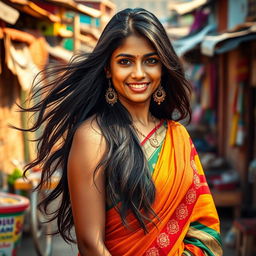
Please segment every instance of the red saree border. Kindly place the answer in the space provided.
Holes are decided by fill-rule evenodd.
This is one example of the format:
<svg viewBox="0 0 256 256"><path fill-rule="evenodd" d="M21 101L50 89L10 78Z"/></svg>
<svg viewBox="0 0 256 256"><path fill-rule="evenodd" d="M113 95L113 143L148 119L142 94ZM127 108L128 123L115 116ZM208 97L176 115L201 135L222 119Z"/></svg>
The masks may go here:
<svg viewBox="0 0 256 256"><path fill-rule="evenodd" d="M157 237L147 250L143 255L146 256L164 256L168 255L178 239L182 232L184 227L188 221L193 211L195 205L198 199L201 194L209 194L210 192L209 188L206 182L205 176L199 174L195 164L195 157L197 154L196 150L190 138L191 151L190 158L190 163L193 170L193 180L187 192L183 198L175 211L165 226Z"/></svg>
<svg viewBox="0 0 256 256"><path fill-rule="evenodd" d="M140 144L141 144L142 147L146 142L154 133L156 131L161 127L164 122L164 120L160 120L159 124L154 128L153 129L145 138Z"/></svg>

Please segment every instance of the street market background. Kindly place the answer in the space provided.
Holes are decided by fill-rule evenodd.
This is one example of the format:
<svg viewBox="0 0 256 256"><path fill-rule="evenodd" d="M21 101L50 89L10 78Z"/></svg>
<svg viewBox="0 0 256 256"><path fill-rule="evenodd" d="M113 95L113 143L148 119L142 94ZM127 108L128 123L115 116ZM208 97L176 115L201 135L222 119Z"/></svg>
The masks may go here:
<svg viewBox="0 0 256 256"><path fill-rule="evenodd" d="M256 0L111 0L66 0L5 0L0 2L0 37L1 41L0 84L0 189L5 192L12 191L15 180L21 176L25 164L35 157L37 144L30 141L40 136L40 132L27 134L10 128L9 124L27 129L30 120L28 114L19 112L16 103L26 108L30 103L25 101L31 91L33 80L40 70L56 65L67 64L75 53L82 52L91 52L106 24L117 11L126 8L142 7L154 13L162 22L175 49L183 64L187 76L193 87L191 105L193 110L192 121L187 127L199 153L205 173L221 218L224 247L224 256L233 255L256 255L253 234L247 238L250 243L246 246L237 239L238 235L244 234L248 224L241 222L241 218L249 219L251 227L255 227L256 205L256 72L256 38ZM37 255L29 230L24 232L18 251L20 255ZM67 245L59 238L53 238L53 255L76 255L77 249Z"/></svg>

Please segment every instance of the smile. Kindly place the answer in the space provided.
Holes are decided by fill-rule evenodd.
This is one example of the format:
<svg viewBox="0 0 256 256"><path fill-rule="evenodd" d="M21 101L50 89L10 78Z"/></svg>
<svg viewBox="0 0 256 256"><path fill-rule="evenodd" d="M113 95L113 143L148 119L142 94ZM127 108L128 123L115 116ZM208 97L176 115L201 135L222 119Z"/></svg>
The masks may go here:
<svg viewBox="0 0 256 256"><path fill-rule="evenodd" d="M128 86L132 88L138 89L142 89L148 86L150 84L148 83L127 83Z"/></svg>

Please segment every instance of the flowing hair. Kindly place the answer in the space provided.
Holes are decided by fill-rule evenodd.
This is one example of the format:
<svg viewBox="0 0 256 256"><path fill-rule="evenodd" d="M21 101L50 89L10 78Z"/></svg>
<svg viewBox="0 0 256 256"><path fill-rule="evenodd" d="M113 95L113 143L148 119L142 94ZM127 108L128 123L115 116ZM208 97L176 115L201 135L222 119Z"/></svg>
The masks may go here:
<svg viewBox="0 0 256 256"><path fill-rule="evenodd" d="M150 174L146 160L137 138L130 126L132 122L131 116L124 106L119 102L111 106L105 102L105 93L108 86L105 70L108 66L113 51L120 46L129 35L136 34L146 38L156 50L162 64L162 74L161 83L167 94L164 102L159 106L151 99L150 110L153 115L159 119L180 120L185 119L190 120L191 112L189 102L190 85L185 78L184 73L178 58L162 25L152 13L140 8L126 9L114 15L103 31L93 51L88 54L81 54L73 59L68 65L55 67L45 71L45 78L39 83L43 86L34 85L34 92L31 98L38 100L32 107L22 110L35 113L36 119L33 125L24 131L33 132L43 128L41 135L37 139L37 147L38 151L36 159L27 165L26 170L38 165L42 166L42 174L41 181L37 189L42 189L43 184L47 183L61 166L60 181L55 189L48 194L40 204L41 209L50 215L50 221L57 219L58 230L54 234L60 233L64 240L68 242L75 242L71 234L71 230L74 225L68 186L67 169L67 162L74 134L79 126L90 117L94 117L106 141L108 150L96 168L95 173L100 166L104 166L106 177L106 196L118 211L124 224L127 225L126 218L128 210L132 212L143 230L147 232L147 223L152 221L152 217L157 217L151 206L155 198L155 187ZM59 208L53 212L49 211L51 202L59 197L61 195Z"/></svg>

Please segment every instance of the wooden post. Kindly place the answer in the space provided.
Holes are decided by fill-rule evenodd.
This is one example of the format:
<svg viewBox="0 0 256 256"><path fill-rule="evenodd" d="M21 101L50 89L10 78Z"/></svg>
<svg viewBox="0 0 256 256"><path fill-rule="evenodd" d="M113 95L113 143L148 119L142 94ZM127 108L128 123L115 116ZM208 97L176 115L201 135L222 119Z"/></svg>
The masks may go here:
<svg viewBox="0 0 256 256"><path fill-rule="evenodd" d="M26 163L30 162L30 156L29 139L28 134L27 132L23 132L24 148L24 159ZM22 128L24 129L28 128L27 122L28 116L26 112L21 112L21 118ZM26 101L27 97L27 93L23 90L21 88L21 106L26 108L27 106Z"/></svg>
<svg viewBox="0 0 256 256"><path fill-rule="evenodd" d="M218 56L218 66L219 68L217 72L218 72L218 101L218 107L217 105L218 111L218 122L217 126L218 140L218 151L220 155L221 156L225 156L225 139L227 135L226 128L226 119L225 119L227 115L226 103L225 105L226 100L227 80L226 75L227 69L226 71L227 66L226 59L226 54L222 54Z"/></svg>
<svg viewBox="0 0 256 256"><path fill-rule="evenodd" d="M80 48L80 18L79 14L76 13L73 20L73 25L74 31L73 35L74 43L74 51L78 51Z"/></svg>
<svg viewBox="0 0 256 256"><path fill-rule="evenodd" d="M228 17L228 0L221 0L223 1L218 1L217 7L218 25L218 32L222 32L226 30L227 29Z"/></svg>

